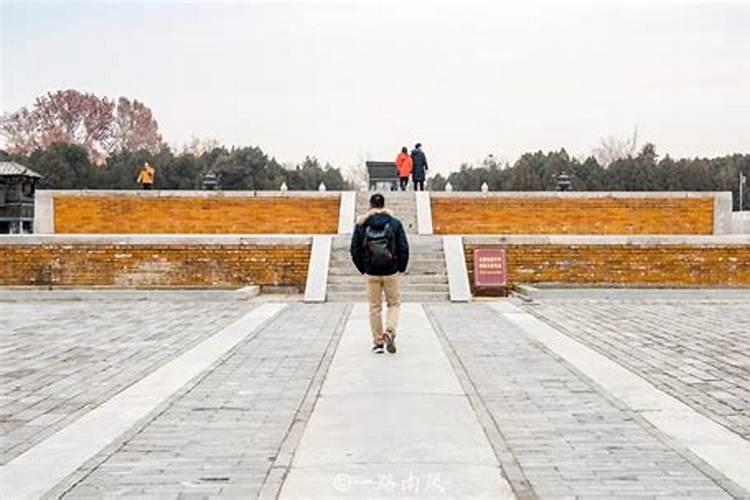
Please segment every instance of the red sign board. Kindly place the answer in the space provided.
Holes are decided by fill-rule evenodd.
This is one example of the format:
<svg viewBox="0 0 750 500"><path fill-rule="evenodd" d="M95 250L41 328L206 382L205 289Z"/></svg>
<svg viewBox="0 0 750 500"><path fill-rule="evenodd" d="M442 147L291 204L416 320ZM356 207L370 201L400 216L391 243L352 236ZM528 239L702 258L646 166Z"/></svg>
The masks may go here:
<svg viewBox="0 0 750 500"><path fill-rule="evenodd" d="M475 286L479 288L505 288L507 285L507 278L506 255L504 248L478 248L474 250L474 278Z"/></svg>

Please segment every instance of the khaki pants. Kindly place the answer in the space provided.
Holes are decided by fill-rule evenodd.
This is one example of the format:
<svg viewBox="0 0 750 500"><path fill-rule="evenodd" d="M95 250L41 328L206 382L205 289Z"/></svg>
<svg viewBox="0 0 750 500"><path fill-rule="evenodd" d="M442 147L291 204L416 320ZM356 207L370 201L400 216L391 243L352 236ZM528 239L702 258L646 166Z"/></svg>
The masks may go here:
<svg viewBox="0 0 750 500"><path fill-rule="evenodd" d="M386 276L367 276L367 287L369 306L371 330L374 344L382 344L384 330L382 321L383 295L384 293L387 306L386 323L386 328L395 338L397 324L399 319L400 301L399 275L397 274Z"/></svg>

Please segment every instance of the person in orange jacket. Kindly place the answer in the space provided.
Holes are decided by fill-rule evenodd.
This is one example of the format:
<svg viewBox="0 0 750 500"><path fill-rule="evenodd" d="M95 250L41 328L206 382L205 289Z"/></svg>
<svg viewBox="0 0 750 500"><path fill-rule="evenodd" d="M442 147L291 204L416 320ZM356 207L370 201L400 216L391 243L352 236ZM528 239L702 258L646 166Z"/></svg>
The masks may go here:
<svg viewBox="0 0 750 500"><path fill-rule="evenodd" d="M137 183L141 184L142 189L149 190L153 188L155 169L150 166L148 162L145 162L139 172L137 179Z"/></svg>
<svg viewBox="0 0 750 500"><path fill-rule="evenodd" d="M413 162L406 147L402 147L401 152L397 157L396 164L400 181L400 186L402 191L405 191L408 185L409 177L412 171L413 166Z"/></svg>

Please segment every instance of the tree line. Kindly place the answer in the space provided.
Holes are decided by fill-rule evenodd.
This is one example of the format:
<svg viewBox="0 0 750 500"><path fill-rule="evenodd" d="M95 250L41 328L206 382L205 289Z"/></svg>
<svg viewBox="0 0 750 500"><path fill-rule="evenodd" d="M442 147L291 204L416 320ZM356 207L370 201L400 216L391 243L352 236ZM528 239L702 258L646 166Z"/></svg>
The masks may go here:
<svg viewBox="0 0 750 500"><path fill-rule="evenodd" d="M315 157L308 157L300 164L292 167L282 165L256 147L227 148L214 141L195 140L177 153L164 143L152 111L143 103L123 97L112 99L68 88L38 97L31 105L0 115L0 134L4 137L8 151L2 154L44 175L39 187L50 189L135 189L138 169L147 161L156 168L156 187L160 189L200 189L204 175L210 171L218 176L221 188L232 190L275 190L285 183L289 190L314 190L324 183L328 189L339 190L351 188L339 170L328 164L322 165Z"/></svg>
<svg viewBox="0 0 750 500"><path fill-rule="evenodd" d="M203 175L209 172L219 175L221 188L229 190L278 190L283 183L291 190L315 190L323 182L329 190L357 189L362 182L363 164L351 170L347 181L341 170L327 163L323 165L314 157L307 157L300 165L283 165L257 147L225 147L214 141L195 140L177 153L164 143L151 110L143 103L123 97L111 99L70 89L47 94L36 99L32 105L0 116L0 133L5 139L8 151L0 154L25 165L43 175L40 187L51 189L134 189L139 167L147 161L156 168L156 188L161 189L201 189ZM532 191L557 189L557 175L564 172L570 176L574 191L733 191L735 210L739 205L738 181L740 172L750 177L750 154L737 154L714 158L674 159L667 155L660 158L653 143L637 149L637 130L632 139L624 142L615 140L606 141L588 157L581 159L572 157L563 149L558 151L526 153L511 165L489 156L478 165L464 164L448 175L434 174L428 181L428 189L444 190L448 184L456 191L479 191L484 183L492 191ZM745 190L743 207L750 207L750 193Z"/></svg>
<svg viewBox="0 0 750 500"><path fill-rule="evenodd" d="M227 148L223 146L214 146L202 152L185 151L177 153L165 146L155 154L146 150L132 151L123 150L109 155L103 164L95 164L84 147L72 144L56 143L28 154L0 153L7 159L19 162L44 176L38 187L45 189L135 189L138 169L147 161L156 168L156 188L161 189L201 189L203 175L210 171L220 176L222 190L278 190L283 182L291 190L317 190L322 181L329 190L358 189L358 185L346 179L340 169L310 156L296 166L282 165L257 147ZM733 191L734 209L739 207L739 173L750 177L750 154L736 154L713 158L677 159L666 156L659 158L653 145L647 144L635 155L615 160L603 167L593 156L582 160L572 157L564 150L523 154L514 164L502 163L489 156L479 165L464 164L457 170L445 176L439 173L428 178L428 189L444 191L449 182L454 191L480 191L484 183L492 191L551 191L557 189L557 177L562 173L570 175L573 191ZM745 209L750 207L750 184L743 193Z"/></svg>
<svg viewBox="0 0 750 500"><path fill-rule="evenodd" d="M300 165L284 166L257 147L227 148L219 145L199 154L191 152L176 153L166 146L154 154L146 150L132 151L123 150L109 155L103 164L94 164L83 146L57 142L44 149L38 149L27 155L6 153L6 158L25 165L43 176L39 184L41 189L135 189L138 170L146 161L156 168L155 185L156 189L184 190L201 189L203 176L210 171L220 178L220 188L228 190L279 190L284 182L289 190L317 190L322 182L330 190L345 190L353 188L344 178L340 170L328 164L322 164L315 157L307 157Z"/></svg>
<svg viewBox="0 0 750 500"><path fill-rule="evenodd" d="M647 144L636 154L615 159L607 165L603 165L593 156L581 160L570 156L564 149L558 151L525 153L512 165L498 161L492 157L488 157L479 165L464 164L456 171L444 176L438 173L431 177L429 184L430 190L444 190L448 182L455 191L479 191L485 182L490 191L539 191L556 189L558 175L565 173L571 177L573 191L733 191L734 209L739 207L739 173L750 177L750 154L736 154L713 158L674 159L667 155L659 159L654 144ZM745 185L743 208L750 208L750 185Z"/></svg>

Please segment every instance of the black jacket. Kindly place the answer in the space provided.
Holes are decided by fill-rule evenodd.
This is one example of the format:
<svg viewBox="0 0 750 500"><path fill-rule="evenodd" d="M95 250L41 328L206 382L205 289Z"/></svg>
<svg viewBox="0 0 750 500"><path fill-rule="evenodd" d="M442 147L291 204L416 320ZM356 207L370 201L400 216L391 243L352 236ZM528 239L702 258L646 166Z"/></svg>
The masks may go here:
<svg viewBox="0 0 750 500"><path fill-rule="evenodd" d="M387 209L373 209L359 219L354 231L351 242L350 251L354 264L361 273L372 275L390 275L400 272L406 272L409 256L409 246L403 226L399 220L392 216ZM365 229L368 226L379 229L389 223L393 231L395 240L395 258L393 266L385 272L378 272L370 269L364 245Z"/></svg>
<svg viewBox="0 0 750 500"><path fill-rule="evenodd" d="M411 157L413 162L412 175L412 179L415 181L424 181L426 176L426 171L428 168L426 156L422 150L414 148L411 153Z"/></svg>

